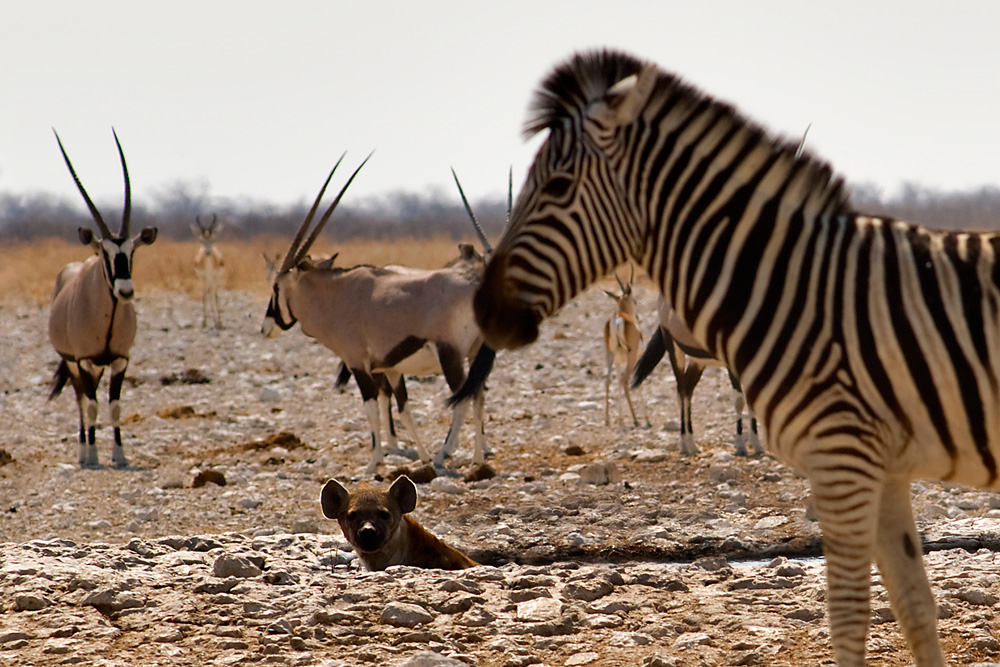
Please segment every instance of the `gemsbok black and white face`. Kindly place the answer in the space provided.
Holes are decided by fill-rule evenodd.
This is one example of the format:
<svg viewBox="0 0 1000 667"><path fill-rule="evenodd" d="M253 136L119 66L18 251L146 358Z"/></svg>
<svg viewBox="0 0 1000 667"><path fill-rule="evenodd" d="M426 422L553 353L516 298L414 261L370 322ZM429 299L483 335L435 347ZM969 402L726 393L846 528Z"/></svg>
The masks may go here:
<svg viewBox="0 0 1000 667"><path fill-rule="evenodd" d="M114 135L123 170L125 187L125 200L121 226L117 234L110 231L98 210L84 188L74 169L57 133L56 139L65 162L97 225L99 234L95 235L91 228L83 227L78 228L78 236L82 244L91 246L97 256L101 258L105 278L109 288L116 299L129 302L135 294L132 276L133 253L139 246L152 244L157 236L157 227L146 227L137 235L130 237L129 230L131 207L131 192L127 166L118 137Z"/></svg>
<svg viewBox="0 0 1000 667"><path fill-rule="evenodd" d="M283 331L289 330L297 323L297 319L292 312L288 300L288 283L296 278L294 267L277 274L272 287L272 294L267 307L261 332L267 337L271 338L276 337Z"/></svg>
<svg viewBox="0 0 1000 667"><path fill-rule="evenodd" d="M134 288L132 276L133 253L139 246L153 244L157 235L157 228L147 227L134 237L115 235L104 238L97 236L89 228L79 227L78 232L81 243L90 246L101 259L105 278L112 293L118 300L129 301L134 295Z"/></svg>

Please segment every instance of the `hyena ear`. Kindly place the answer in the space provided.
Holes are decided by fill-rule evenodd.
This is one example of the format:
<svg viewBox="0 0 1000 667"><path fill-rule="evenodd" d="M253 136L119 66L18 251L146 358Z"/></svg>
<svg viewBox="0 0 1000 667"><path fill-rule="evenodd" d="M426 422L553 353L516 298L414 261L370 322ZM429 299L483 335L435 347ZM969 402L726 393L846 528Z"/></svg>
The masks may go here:
<svg viewBox="0 0 1000 667"><path fill-rule="evenodd" d="M400 475L390 487L388 491L389 495L396 501L400 508L401 513L406 514L413 511L415 508L417 495L415 486L411 480L405 475Z"/></svg>
<svg viewBox="0 0 1000 667"><path fill-rule="evenodd" d="M349 491L335 479L330 479L324 486L321 493L321 504L324 515L328 518L333 519L337 519L341 512L347 508L349 497Z"/></svg>

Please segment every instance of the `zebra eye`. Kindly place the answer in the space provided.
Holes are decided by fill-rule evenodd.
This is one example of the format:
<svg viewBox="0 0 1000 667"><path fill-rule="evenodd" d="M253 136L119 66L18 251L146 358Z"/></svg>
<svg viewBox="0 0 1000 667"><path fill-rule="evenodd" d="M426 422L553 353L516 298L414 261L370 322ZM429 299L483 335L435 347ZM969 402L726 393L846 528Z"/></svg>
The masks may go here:
<svg viewBox="0 0 1000 667"><path fill-rule="evenodd" d="M572 181L566 177L557 176L549 180L545 185L543 190L544 194L557 198L562 198L569 192L572 186Z"/></svg>

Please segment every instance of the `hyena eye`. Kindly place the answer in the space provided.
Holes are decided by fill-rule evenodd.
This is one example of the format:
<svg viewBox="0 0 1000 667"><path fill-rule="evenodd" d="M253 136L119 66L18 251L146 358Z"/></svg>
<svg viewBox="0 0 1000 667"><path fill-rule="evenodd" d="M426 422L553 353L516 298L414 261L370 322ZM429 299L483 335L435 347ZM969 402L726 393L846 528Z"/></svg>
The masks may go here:
<svg viewBox="0 0 1000 667"><path fill-rule="evenodd" d="M378 515L380 520L388 522L391 518L391 513L385 510L379 510Z"/></svg>
<svg viewBox="0 0 1000 667"><path fill-rule="evenodd" d="M358 515L356 511L349 511L346 515L347 520L352 522L356 520Z"/></svg>

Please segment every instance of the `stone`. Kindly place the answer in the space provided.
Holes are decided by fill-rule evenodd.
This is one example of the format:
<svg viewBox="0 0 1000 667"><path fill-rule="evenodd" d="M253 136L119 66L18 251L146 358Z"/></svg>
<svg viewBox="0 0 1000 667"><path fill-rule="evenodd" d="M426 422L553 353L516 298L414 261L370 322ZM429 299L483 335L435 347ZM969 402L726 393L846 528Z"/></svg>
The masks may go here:
<svg viewBox="0 0 1000 667"><path fill-rule="evenodd" d="M393 602L386 606L383 610L380 616L380 622L394 626L410 628L429 623L433 621L434 617L423 608L417 605L405 603Z"/></svg>
<svg viewBox="0 0 1000 667"><path fill-rule="evenodd" d="M248 578L260 576L262 572L261 568L254 564L251 560L244 556L235 554L223 554L216 559L213 566L213 576L223 579L230 577L243 578Z"/></svg>
<svg viewBox="0 0 1000 667"><path fill-rule="evenodd" d="M395 664L399 667L468 667L468 665L460 660L446 656L430 651L422 651Z"/></svg>

